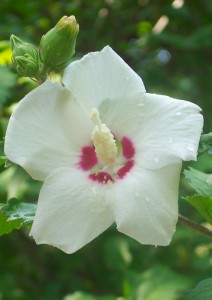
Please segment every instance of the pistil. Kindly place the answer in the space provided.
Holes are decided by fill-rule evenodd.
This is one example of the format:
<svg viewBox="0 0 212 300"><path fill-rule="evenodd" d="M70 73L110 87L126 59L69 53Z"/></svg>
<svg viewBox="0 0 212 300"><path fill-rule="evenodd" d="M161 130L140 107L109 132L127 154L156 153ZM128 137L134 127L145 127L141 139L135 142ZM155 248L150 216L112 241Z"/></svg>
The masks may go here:
<svg viewBox="0 0 212 300"><path fill-rule="evenodd" d="M109 166L114 164L117 156L118 152L116 145L116 142L113 135L110 130L106 125L102 123L100 118L99 116L99 112L97 109L93 108L91 114L91 119L96 126L95 127L92 133L92 141L95 148L95 151L98 158L101 162L102 163Z"/></svg>

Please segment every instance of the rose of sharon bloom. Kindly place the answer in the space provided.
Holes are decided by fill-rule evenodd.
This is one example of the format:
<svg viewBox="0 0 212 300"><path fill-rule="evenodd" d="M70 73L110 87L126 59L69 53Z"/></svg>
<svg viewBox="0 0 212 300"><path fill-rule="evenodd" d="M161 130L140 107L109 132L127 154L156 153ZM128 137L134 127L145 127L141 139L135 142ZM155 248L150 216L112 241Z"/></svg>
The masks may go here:
<svg viewBox="0 0 212 300"><path fill-rule="evenodd" d="M20 103L10 119L5 141L5 153L10 160L20 165L36 180L44 181L40 194L34 222L30 234L38 244L49 244L59 248L68 253L73 253L95 238L116 221L118 230L143 244L168 245L173 235L178 217L178 187L182 160L196 160L198 145L203 123L202 117L199 113L201 109L196 105L186 101L178 100L165 96L146 93L142 80L108 45L100 52L89 53L81 59L70 64L65 71L62 85L48 80L28 94Z"/></svg>

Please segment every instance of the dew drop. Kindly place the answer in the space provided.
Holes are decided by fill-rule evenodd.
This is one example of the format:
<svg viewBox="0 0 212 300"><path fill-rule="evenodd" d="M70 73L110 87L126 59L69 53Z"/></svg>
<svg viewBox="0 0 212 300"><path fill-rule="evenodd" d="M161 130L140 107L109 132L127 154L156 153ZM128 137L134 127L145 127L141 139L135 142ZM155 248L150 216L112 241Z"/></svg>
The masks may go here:
<svg viewBox="0 0 212 300"><path fill-rule="evenodd" d="M172 144L173 142L172 138L169 138L168 141L169 144Z"/></svg>
<svg viewBox="0 0 212 300"><path fill-rule="evenodd" d="M176 112L177 117L178 116L181 116L182 113L180 112Z"/></svg>
<svg viewBox="0 0 212 300"><path fill-rule="evenodd" d="M137 199L140 195L140 193L138 189L136 189L135 194L135 195Z"/></svg>
<svg viewBox="0 0 212 300"><path fill-rule="evenodd" d="M206 182L208 185L212 185L212 175L209 175L206 181Z"/></svg>
<svg viewBox="0 0 212 300"><path fill-rule="evenodd" d="M187 150L191 151L189 152L194 152L194 146L192 145L187 145Z"/></svg>
<svg viewBox="0 0 212 300"><path fill-rule="evenodd" d="M131 78L127 76L126 79L127 81Z"/></svg>
<svg viewBox="0 0 212 300"><path fill-rule="evenodd" d="M150 198L146 196L145 198L144 198L146 202L150 202Z"/></svg>
<svg viewBox="0 0 212 300"><path fill-rule="evenodd" d="M92 197L94 199L98 198L98 194L96 188L95 187L91 187Z"/></svg>
<svg viewBox="0 0 212 300"><path fill-rule="evenodd" d="M158 155L155 155L154 157L154 161L158 163L159 162L159 158Z"/></svg>

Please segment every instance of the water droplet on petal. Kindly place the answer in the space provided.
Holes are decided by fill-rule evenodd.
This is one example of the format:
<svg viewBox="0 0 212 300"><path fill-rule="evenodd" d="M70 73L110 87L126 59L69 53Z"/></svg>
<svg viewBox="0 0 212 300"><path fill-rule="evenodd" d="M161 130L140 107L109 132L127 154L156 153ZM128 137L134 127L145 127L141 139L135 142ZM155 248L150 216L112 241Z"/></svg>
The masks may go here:
<svg viewBox="0 0 212 300"><path fill-rule="evenodd" d="M95 187L91 187L92 194L95 195L96 195L96 188Z"/></svg>
<svg viewBox="0 0 212 300"><path fill-rule="evenodd" d="M144 198L146 202L150 202L150 198L148 196L144 196L146 197Z"/></svg>
<svg viewBox="0 0 212 300"><path fill-rule="evenodd" d="M126 78L127 82L130 78L128 75Z"/></svg>
<svg viewBox="0 0 212 300"><path fill-rule="evenodd" d="M182 113L180 112L176 112L177 117L178 116L181 116Z"/></svg>
<svg viewBox="0 0 212 300"><path fill-rule="evenodd" d="M169 138L168 141L169 144L172 144L173 142L172 138Z"/></svg>
<svg viewBox="0 0 212 300"><path fill-rule="evenodd" d="M209 175L206 181L208 185L212 185L212 175Z"/></svg>
<svg viewBox="0 0 212 300"><path fill-rule="evenodd" d="M155 155L154 157L154 161L158 163L159 162L159 158L158 155Z"/></svg>
<svg viewBox="0 0 212 300"><path fill-rule="evenodd" d="M137 199L140 195L140 193L138 189L136 189L135 194L135 195Z"/></svg>
<svg viewBox="0 0 212 300"><path fill-rule="evenodd" d="M137 106L138 108L143 107L144 107L144 103L138 103Z"/></svg>
<svg viewBox="0 0 212 300"><path fill-rule="evenodd" d="M192 145L187 145L187 150L191 151L189 152L194 152L194 146Z"/></svg>

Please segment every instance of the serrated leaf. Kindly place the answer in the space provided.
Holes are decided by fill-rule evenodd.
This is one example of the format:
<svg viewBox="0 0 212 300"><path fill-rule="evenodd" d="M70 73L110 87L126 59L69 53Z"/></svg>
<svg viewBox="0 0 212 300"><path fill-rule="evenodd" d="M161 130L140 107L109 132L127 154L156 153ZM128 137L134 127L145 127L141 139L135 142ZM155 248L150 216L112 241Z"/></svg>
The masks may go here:
<svg viewBox="0 0 212 300"><path fill-rule="evenodd" d="M5 214L5 216L9 217L9 220L13 220L22 219L23 224L24 223L28 223L33 221L36 209L36 205L32 203L26 203L20 202L15 198L13 198L9 200L8 203L1 207L1 211Z"/></svg>
<svg viewBox="0 0 212 300"><path fill-rule="evenodd" d="M200 171L190 168L189 170L185 170L184 173L188 183L197 193L197 194L212 197L212 174L206 174Z"/></svg>
<svg viewBox="0 0 212 300"><path fill-rule="evenodd" d="M201 153L205 151L209 152L208 153L208 154L212 154L212 132L209 132L211 133L201 135L200 142L199 152Z"/></svg>
<svg viewBox="0 0 212 300"><path fill-rule="evenodd" d="M205 196L201 195L193 195L195 196L190 196L184 197L185 200L199 211L199 212L208 222L212 224L212 197Z"/></svg>
<svg viewBox="0 0 212 300"><path fill-rule="evenodd" d="M186 297L186 300L211 300L212 298L212 278L208 278L208 279L203 280L197 284L197 286L189 292L188 293Z"/></svg>
<svg viewBox="0 0 212 300"><path fill-rule="evenodd" d="M19 229L22 225L28 225L32 223L33 222L36 208L36 205L31 203L23 203L14 198L13 198L9 200L7 204L1 206L0 209L0 235L6 234L10 232L15 229Z"/></svg>
<svg viewBox="0 0 212 300"><path fill-rule="evenodd" d="M8 221L8 217L6 217L0 210L0 236L4 234L8 234L9 233L15 229L19 229L21 227L22 223L20 219L18 220L14 220Z"/></svg>

